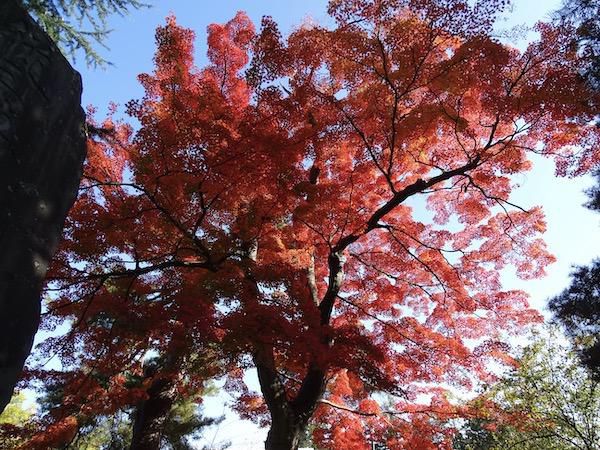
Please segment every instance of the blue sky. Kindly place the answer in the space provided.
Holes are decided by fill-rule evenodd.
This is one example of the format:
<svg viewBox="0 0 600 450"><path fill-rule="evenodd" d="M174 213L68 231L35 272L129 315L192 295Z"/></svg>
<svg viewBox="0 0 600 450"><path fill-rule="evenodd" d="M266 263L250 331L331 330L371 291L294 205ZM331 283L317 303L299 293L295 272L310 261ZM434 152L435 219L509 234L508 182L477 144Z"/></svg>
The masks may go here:
<svg viewBox="0 0 600 450"><path fill-rule="evenodd" d="M153 7L147 10L135 11L129 16L111 18L110 25L114 30L107 42L109 49L102 54L115 65L104 69L87 69L82 58L75 65L82 75L84 84L83 105L94 104L102 114L110 100L122 105L127 101L142 96L142 91L136 79L137 74L151 71L154 48L154 31L171 11L175 14L179 23L196 31L196 44L197 66L205 62L205 31L208 23L228 21L239 10L245 10L257 25L263 15L273 16L284 34L307 18L321 22L327 20L325 0L223 0L216 2L201 0L150 1ZM581 207L585 200L583 189L591 184L589 177L573 180L555 178L552 162L536 158L533 171L519 176L516 180L521 186L515 193L512 201L527 208L536 205L542 205L547 215L548 231L545 237L550 249L558 257L558 262L549 268L547 278L525 282L517 279L508 271L503 277L506 287L526 289L531 295L533 304L542 310L548 298L560 292L568 283L568 275L573 264L587 264L592 258L600 256L600 241L598 234L599 216ZM261 448L266 433L236 419L229 413L227 419L219 428L206 435L209 441L214 437L215 443L226 438L233 441L232 449L246 449ZM547 17L547 13L559 5L557 0L516 0L512 11L500 25L501 29L524 23L531 25L537 20ZM207 400L207 412L218 415L224 412L224 396Z"/></svg>

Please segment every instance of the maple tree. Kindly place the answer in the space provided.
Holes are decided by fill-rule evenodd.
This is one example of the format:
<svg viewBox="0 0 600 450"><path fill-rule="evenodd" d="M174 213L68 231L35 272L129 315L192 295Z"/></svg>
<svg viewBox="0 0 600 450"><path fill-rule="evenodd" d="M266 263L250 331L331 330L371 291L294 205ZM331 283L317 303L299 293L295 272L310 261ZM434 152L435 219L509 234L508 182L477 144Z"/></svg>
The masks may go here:
<svg viewBox="0 0 600 450"><path fill-rule="evenodd" d="M46 430L31 440L32 447L65 445L87 418L145 402L149 429L157 427L172 403L201 387L207 378L226 375L225 389L237 395L237 411L269 427L266 449L294 449L314 414L316 442L323 448L366 449L371 435L390 448L450 448L453 434L444 421L468 411L451 403L446 394L448 386L464 389L495 378L490 363L512 364L504 338L541 319L522 291L503 290L499 270L511 266L521 278L536 278L553 259L540 239L546 225L540 208L523 209L510 202L511 176L529 170L528 152L554 155L560 175L576 175L590 170L598 156L598 133L589 101L596 96L577 74L582 63L569 44L569 30L538 24L540 39L521 52L490 38L489 30L504 1L465 2L457 0L333 0L328 7L335 26L302 25L284 40L272 18L264 18L259 32L243 12L229 22L208 27L208 64L200 69L193 64L193 32L179 26L172 16L158 31L154 73L139 76L146 96L127 105L128 113L140 123L137 130L110 117L96 127L104 138L92 141L79 197L68 219L65 239L48 278L49 300L43 326L69 325L69 332L44 341L40 350L61 360L60 372L33 368L28 376L61 386L60 404L41 420ZM140 362L148 351L160 356L161 365L146 378ZM252 393L242 379L247 368L256 368L261 394ZM377 402L379 392L394 400L388 412ZM133 448L159 448L157 440L148 435L145 444Z"/></svg>

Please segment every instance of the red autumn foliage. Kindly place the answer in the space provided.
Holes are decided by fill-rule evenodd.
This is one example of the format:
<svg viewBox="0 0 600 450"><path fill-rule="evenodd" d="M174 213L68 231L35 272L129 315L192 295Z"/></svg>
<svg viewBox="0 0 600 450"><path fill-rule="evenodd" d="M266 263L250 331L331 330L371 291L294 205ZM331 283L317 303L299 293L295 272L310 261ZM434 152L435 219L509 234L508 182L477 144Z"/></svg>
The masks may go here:
<svg viewBox="0 0 600 450"><path fill-rule="evenodd" d="M468 390L476 381L493 379L490 363L512 364L498 336L517 333L540 318L523 292L502 290L499 271L511 265L522 279L540 277L552 259L540 237L546 227L541 209L523 210L510 203L511 176L528 170L530 152L556 156L560 174L585 173L598 158L598 127L591 126L595 98L578 76L579 62L565 31L540 24L541 38L522 53L489 37L488 30L503 1L478 2L474 9L464 0L333 0L329 7L335 26L302 26L284 40L272 19L265 18L258 33L246 15L239 12L228 24L208 27L209 65L200 69L193 64L193 32L179 27L172 16L158 31L154 73L140 75L146 96L128 104L127 113L141 124L137 130L110 118L103 126L111 130L104 139L91 140L80 196L68 219L66 237L51 270L48 287L56 293L48 305L46 328L67 321L71 332L43 343L43 351L57 354L66 370L62 405L53 412L46 435L61 441L73 417L105 413L136 404L143 389L126 384L124 374L140 374L140 359L147 351L177 355L176 383L200 383L219 369L206 369L216 361L229 372L226 388L239 396L239 411L272 424L266 448L294 448L298 434L316 413L316 438L323 448L368 449L370 439L386 442L390 449L449 448L452 431L443 421L467 413L446 400L444 385ZM242 379L245 368L256 368L263 398L248 391ZM376 403L375 391L393 395L392 414Z"/></svg>

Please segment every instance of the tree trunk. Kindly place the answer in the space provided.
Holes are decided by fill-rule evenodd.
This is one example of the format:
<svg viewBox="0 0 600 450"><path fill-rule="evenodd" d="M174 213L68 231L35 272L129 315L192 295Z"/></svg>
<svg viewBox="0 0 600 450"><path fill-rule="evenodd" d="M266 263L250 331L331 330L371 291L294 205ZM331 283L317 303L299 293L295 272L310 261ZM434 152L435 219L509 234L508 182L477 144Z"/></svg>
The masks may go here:
<svg viewBox="0 0 600 450"><path fill-rule="evenodd" d="M271 415L271 425L265 443L265 450L296 450L319 400L322 396L325 388L325 373L315 367L311 367L306 375L298 392L292 401L287 398L285 386L279 377L275 368L272 348L263 347L255 352L253 356L262 393Z"/></svg>
<svg viewBox="0 0 600 450"><path fill-rule="evenodd" d="M299 445L300 439L304 432L307 424L299 421L292 412L291 414L277 416L271 415L271 426L265 442L265 450L297 450Z"/></svg>
<svg viewBox="0 0 600 450"><path fill-rule="evenodd" d="M81 80L51 40L15 0L1 0L0 5L0 413L9 402L25 361L30 352L39 321L41 288L50 259L59 241L67 212L75 200L86 150L84 130L85 115L80 105L81 91Z"/></svg>
<svg viewBox="0 0 600 450"><path fill-rule="evenodd" d="M147 392L148 398L140 403L136 409L132 439L130 450L159 450L161 441L163 435L165 423L176 399L175 382L169 377L157 377L152 382ZM149 377L156 375L156 366L147 369L145 375Z"/></svg>

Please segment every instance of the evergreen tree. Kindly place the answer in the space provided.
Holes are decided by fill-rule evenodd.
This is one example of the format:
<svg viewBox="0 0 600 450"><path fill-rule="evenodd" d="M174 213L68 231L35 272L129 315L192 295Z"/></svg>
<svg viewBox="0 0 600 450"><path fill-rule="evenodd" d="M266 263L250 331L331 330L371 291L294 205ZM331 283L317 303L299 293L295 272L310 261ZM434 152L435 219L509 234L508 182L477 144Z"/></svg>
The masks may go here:
<svg viewBox="0 0 600 450"><path fill-rule="evenodd" d="M596 88L600 88L600 22L598 19L600 12L600 4L595 0L564 0L563 6L556 14L556 20L564 25L573 27L575 32L573 36L573 44L577 46L582 54L588 61L588 67L584 74L590 83L592 83Z"/></svg>
<svg viewBox="0 0 600 450"><path fill-rule="evenodd" d="M578 349L584 363L596 376L600 378L600 259L587 266L576 267L571 276L571 285L550 301L549 307L554 313L556 320L562 324ZM556 14L556 20L563 25L573 27L573 43L587 62L585 70L582 74L586 80L596 91L600 90L600 3L594 0L565 0L563 6ZM585 206L600 213L600 167L596 166L594 173L596 180L595 186L588 190L589 201ZM600 114L600 106L596 104L596 111ZM600 126L600 122L596 118L596 126Z"/></svg>
<svg viewBox="0 0 600 450"><path fill-rule="evenodd" d="M593 372L596 377L600 377L600 260L596 259L591 265L577 267L572 274L571 285L560 294L552 299L550 303L550 308L554 313L556 318L564 327L578 349L584 364Z"/></svg>
<svg viewBox="0 0 600 450"><path fill-rule="evenodd" d="M96 45L104 46L105 39L110 32L107 21L112 14L125 15L131 10L149 6L139 0L21 0L24 7L38 22L47 33L58 45L64 54L74 59L76 54L81 50L85 56L86 63L91 66L101 66L108 63L96 50Z"/></svg>

